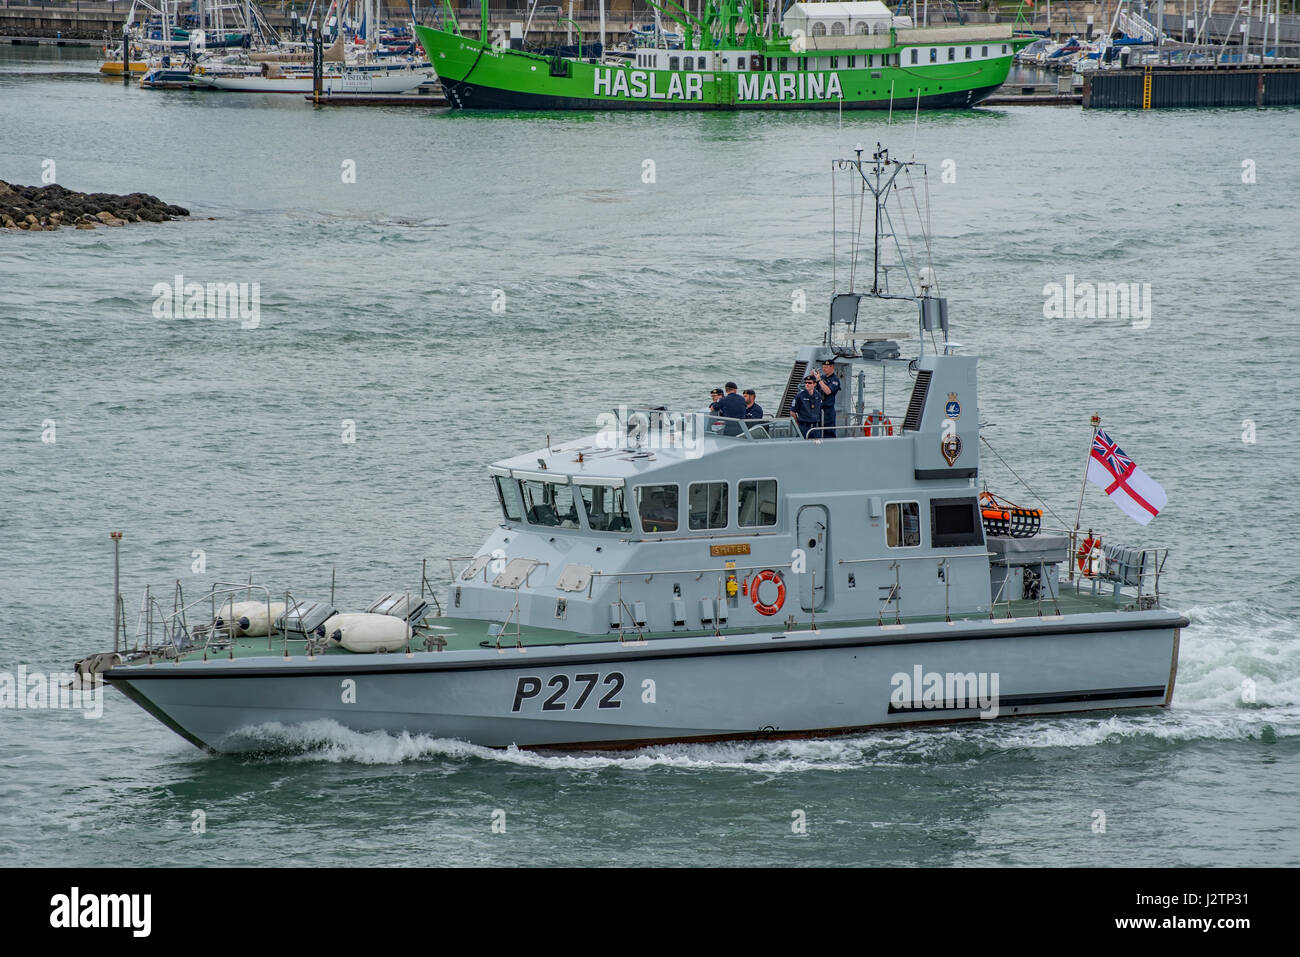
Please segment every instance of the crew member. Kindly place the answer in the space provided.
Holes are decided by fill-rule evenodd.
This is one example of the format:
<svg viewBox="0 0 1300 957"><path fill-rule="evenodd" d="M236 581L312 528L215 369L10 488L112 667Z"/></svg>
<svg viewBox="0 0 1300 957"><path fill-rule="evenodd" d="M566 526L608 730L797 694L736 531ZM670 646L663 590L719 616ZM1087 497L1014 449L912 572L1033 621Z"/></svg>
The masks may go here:
<svg viewBox="0 0 1300 957"><path fill-rule="evenodd" d="M747 389L742 392L746 406L744 418L748 420L762 419L764 416L763 408L756 402L756 395L754 389Z"/></svg>
<svg viewBox="0 0 1300 957"><path fill-rule="evenodd" d="M743 399L737 392L737 384L729 381L725 385L726 393L719 404L718 414L729 420L742 420L745 416L745 403ZM738 421L726 421L723 434L733 436L741 434L742 428Z"/></svg>
<svg viewBox="0 0 1300 957"><path fill-rule="evenodd" d="M737 392L737 383L728 381L725 385L726 392L720 403L720 414L724 417L734 419L745 419L746 405L745 401Z"/></svg>
<svg viewBox="0 0 1300 957"><path fill-rule="evenodd" d="M834 361L830 357L822 361L822 369L820 373L815 372L817 389L821 399L821 418L820 423L823 427L821 434L828 438L837 437L835 407L836 399L841 387L840 381L834 370Z"/></svg>
<svg viewBox="0 0 1300 957"><path fill-rule="evenodd" d="M709 406L709 412L716 414L721 414L721 404L723 396L723 391L719 388L713 388L710 394L711 402Z"/></svg>
<svg viewBox="0 0 1300 957"><path fill-rule="evenodd" d="M792 403L792 412L801 435L809 438L809 430L821 423L821 394L816 387L816 381L813 375L809 374L804 377L804 390L796 395ZM820 433L813 433L813 437L818 437Z"/></svg>

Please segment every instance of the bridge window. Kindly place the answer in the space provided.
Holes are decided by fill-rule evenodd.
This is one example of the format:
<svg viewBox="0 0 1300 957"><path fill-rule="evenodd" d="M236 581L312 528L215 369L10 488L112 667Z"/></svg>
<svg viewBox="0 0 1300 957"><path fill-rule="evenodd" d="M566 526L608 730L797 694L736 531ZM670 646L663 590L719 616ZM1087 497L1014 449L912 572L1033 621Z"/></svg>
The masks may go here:
<svg viewBox="0 0 1300 957"><path fill-rule="evenodd" d="M783 57L779 59L779 69L783 71L788 70L788 58Z"/></svg>
<svg viewBox="0 0 1300 957"><path fill-rule="evenodd" d="M910 58L913 65L918 63L918 49L912 49Z"/></svg>
<svg viewBox="0 0 1300 957"><path fill-rule="evenodd" d="M689 528L695 530L726 528L728 521L727 482L710 482L708 483L694 483L689 486L688 498Z"/></svg>
<svg viewBox="0 0 1300 957"><path fill-rule="evenodd" d="M572 487L566 484L528 480L521 483L525 513L530 524L551 527L578 528L578 519Z"/></svg>
<svg viewBox="0 0 1300 957"><path fill-rule="evenodd" d="M954 61L956 57L956 47L949 47L947 51L948 55L947 59L950 61Z"/></svg>
<svg viewBox="0 0 1300 957"><path fill-rule="evenodd" d="M972 47L966 47L964 53L964 58L968 60L972 58Z"/></svg>
<svg viewBox="0 0 1300 957"><path fill-rule="evenodd" d="M747 63L746 59L743 55L738 57L737 56L736 67L737 71L742 71L746 69Z"/></svg>
<svg viewBox="0 0 1300 957"><path fill-rule="evenodd" d="M1007 45L1003 44L1001 48L1001 52L1005 55L1007 53L1008 49Z"/></svg>
<svg viewBox="0 0 1300 957"><path fill-rule="evenodd" d="M577 484L585 508L589 525L592 530L617 532L622 531L630 531L632 527L625 498L625 489L621 487L599 485Z"/></svg>
<svg viewBox="0 0 1300 957"><path fill-rule="evenodd" d="M919 507L918 502L900 502L886 504L886 538L888 547L914 547L920 545Z"/></svg>
<svg viewBox="0 0 1300 957"><path fill-rule="evenodd" d="M937 48L929 48L929 58L931 63L937 63Z"/></svg>
<svg viewBox="0 0 1300 957"><path fill-rule="evenodd" d="M493 479L504 515L507 520L518 522L523 522L523 504L517 481L505 476L494 476Z"/></svg>
<svg viewBox="0 0 1300 957"><path fill-rule="evenodd" d="M839 66L839 56L832 56L830 59L830 69L837 69Z"/></svg>
<svg viewBox="0 0 1300 957"><path fill-rule="evenodd" d="M984 540L977 502L976 498L954 498L950 499L935 499L931 501L931 530L933 547L949 547L984 544Z"/></svg>
<svg viewBox="0 0 1300 957"><path fill-rule="evenodd" d="M642 531L647 533L674 532L678 530L679 522L679 490L677 484L666 485L639 486L636 490L636 502Z"/></svg>
<svg viewBox="0 0 1300 957"><path fill-rule="evenodd" d="M777 482L773 480L745 480L737 482L738 516L738 524L742 527L762 527L775 525L777 521Z"/></svg>
<svg viewBox="0 0 1300 957"><path fill-rule="evenodd" d="M854 68L856 65L856 55L850 55L847 59L847 64L848 68Z"/></svg>
<svg viewBox="0 0 1300 957"><path fill-rule="evenodd" d="M981 57L988 57L988 47L984 45L981 49Z"/></svg>
<svg viewBox="0 0 1300 957"><path fill-rule="evenodd" d="M683 69L689 71L694 70L694 61L693 57L687 57L683 58Z"/></svg>
<svg viewBox="0 0 1300 957"><path fill-rule="evenodd" d="M678 56L670 56L669 59L668 70L680 70L680 61Z"/></svg>

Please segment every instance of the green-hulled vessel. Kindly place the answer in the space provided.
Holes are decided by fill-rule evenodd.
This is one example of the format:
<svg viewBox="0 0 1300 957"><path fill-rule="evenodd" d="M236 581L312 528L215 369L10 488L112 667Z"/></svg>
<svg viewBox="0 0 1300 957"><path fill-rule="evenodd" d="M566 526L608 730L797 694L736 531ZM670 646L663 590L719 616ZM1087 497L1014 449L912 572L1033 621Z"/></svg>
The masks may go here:
<svg viewBox="0 0 1300 957"><path fill-rule="evenodd" d="M680 40L656 30L646 42L614 56L600 45L589 48L601 56L543 55L489 39L487 3L482 4L482 28L477 39L459 32L453 19L450 31L417 26L416 33L439 76L452 106L464 109L514 110L681 109L685 110L959 108L976 105L1005 82L1015 50L1033 39L1014 37L1011 23L914 28L910 17L896 16L881 2L794 3L778 22L749 0L715 0L701 19L670 0L656 6L681 27Z"/></svg>

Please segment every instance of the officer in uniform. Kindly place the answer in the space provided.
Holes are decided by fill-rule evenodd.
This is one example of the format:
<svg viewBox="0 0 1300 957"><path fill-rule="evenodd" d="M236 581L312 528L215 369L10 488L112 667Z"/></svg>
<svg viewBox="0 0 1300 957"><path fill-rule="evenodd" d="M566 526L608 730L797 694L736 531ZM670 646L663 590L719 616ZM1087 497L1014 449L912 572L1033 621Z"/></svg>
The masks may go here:
<svg viewBox="0 0 1300 957"><path fill-rule="evenodd" d="M714 414L721 414L721 404L723 396L723 391L719 388L713 388L710 394L711 401L709 407L709 411Z"/></svg>
<svg viewBox="0 0 1300 957"><path fill-rule="evenodd" d="M719 404L718 414L728 419L740 420L745 418L746 405L744 400L737 392L737 383L729 381L725 385L726 392ZM725 426L724 435L739 435L743 429L738 422L728 422Z"/></svg>
<svg viewBox="0 0 1300 957"><path fill-rule="evenodd" d="M819 434L827 438L837 437L835 404L841 385L840 381L834 370L834 362L832 358L823 359L821 373L812 373L816 378L816 385L821 401L821 415L820 424L824 427Z"/></svg>
<svg viewBox="0 0 1300 957"><path fill-rule="evenodd" d="M756 402L756 395L754 389L745 389L743 393L746 409L743 417L748 420L753 420L762 419L764 415L762 407Z"/></svg>
<svg viewBox="0 0 1300 957"><path fill-rule="evenodd" d="M746 402L737 392L737 384L729 381L725 385L726 392L720 403L720 414L724 417L734 419L745 419Z"/></svg>
<svg viewBox="0 0 1300 957"><path fill-rule="evenodd" d="M816 387L816 379L810 374L804 377L804 390L796 395L792 403L792 412L801 435L809 438L809 430L821 423L821 406L822 394ZM820 433L813 433L814 438L818 437Z"/></svg>

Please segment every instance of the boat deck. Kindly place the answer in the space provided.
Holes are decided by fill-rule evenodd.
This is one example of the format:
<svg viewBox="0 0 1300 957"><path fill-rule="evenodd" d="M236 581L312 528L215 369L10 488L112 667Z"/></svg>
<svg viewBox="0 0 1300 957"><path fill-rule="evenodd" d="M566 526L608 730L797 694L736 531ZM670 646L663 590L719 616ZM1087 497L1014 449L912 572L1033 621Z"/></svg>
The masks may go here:
<svg viewBox="0 0 1300 957"><path fill-rule="evenodd" d="M446 642L445 651L468 651L486 648L523 646L532 647L619 641L619 633L582 634L556 629L528 627L497 636L498 623L484 620L444 617L428 618L421 632L441 636ZM998 604L994 613L953 615L954 620L1009 620L1045 617L1066 616L1112 612L1133 607L1128 596L1117 602L1110 589L1101 584L1094 595L1085 581L1077 591L1073 585L1063 585L1057 601L1019 600ZM793 629L786 629L784 619L773 619L766 629L731 627L718 630L679 630L660 632L625 630L622 640L653 640L714 635L737 635L767 630L774 634L812 629L814 623L808 613L800 611ZM231 647L207 650L199 648L179 657L183 661L211 658L284 656L286 649L285 638L278 636L235 638ZM883 621L884 625L929 623L943 620L943 616L903 616L900 620L887 613L882 619L838 619L830 616L817 618L817 627L876 627ZM289 655L295 656L305 654L305 641L291 637L287 643ZM423 638L418 633L410 642L410 651L425 651ZM320 653L327 655L353 655L342 647L332 647Z"/></svg>

